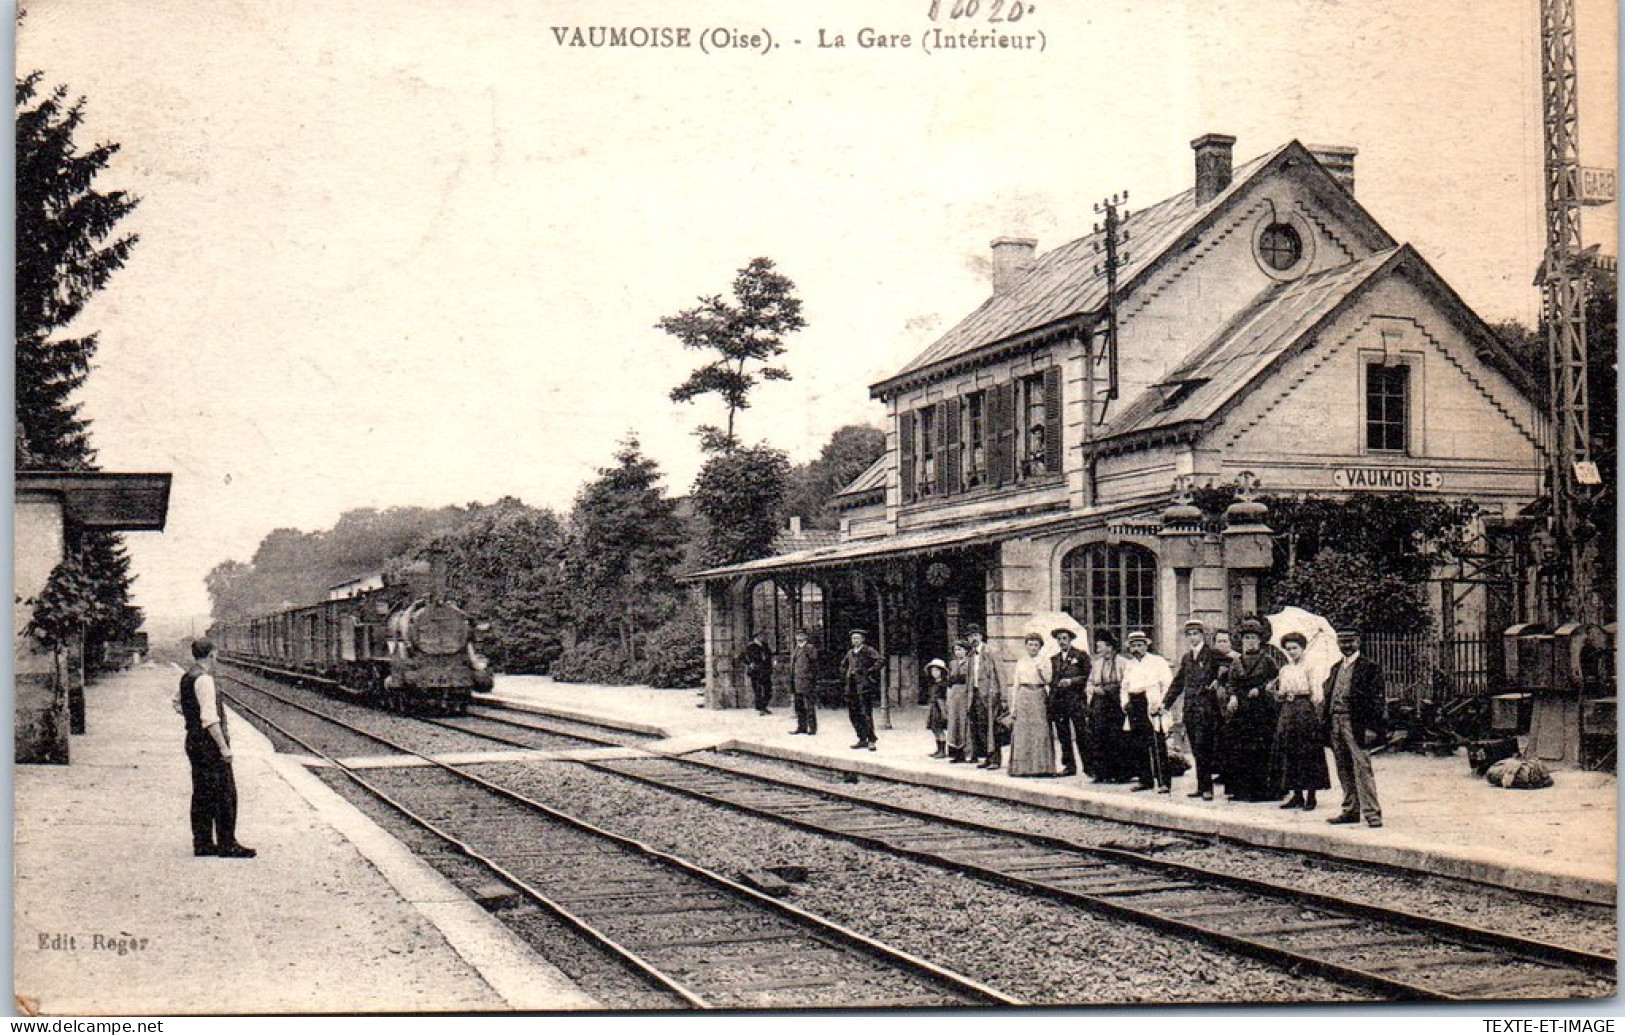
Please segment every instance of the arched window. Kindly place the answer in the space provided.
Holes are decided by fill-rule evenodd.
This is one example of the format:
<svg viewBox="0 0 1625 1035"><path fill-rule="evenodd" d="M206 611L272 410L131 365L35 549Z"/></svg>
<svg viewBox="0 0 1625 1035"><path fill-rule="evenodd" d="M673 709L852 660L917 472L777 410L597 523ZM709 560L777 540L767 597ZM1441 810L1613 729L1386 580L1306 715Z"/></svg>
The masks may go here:
<svg viewBox="0 0 1625 1035"><path fill-rule="evenodd" d="M1121 647L1128 631L1140 629L1155 637L1157 564L1150 550L1132 544L1093 543L1078 547L1067 553L1062 562L1062 608L1092 632L1096 628L1109 629L1116 635Z"/></svg>

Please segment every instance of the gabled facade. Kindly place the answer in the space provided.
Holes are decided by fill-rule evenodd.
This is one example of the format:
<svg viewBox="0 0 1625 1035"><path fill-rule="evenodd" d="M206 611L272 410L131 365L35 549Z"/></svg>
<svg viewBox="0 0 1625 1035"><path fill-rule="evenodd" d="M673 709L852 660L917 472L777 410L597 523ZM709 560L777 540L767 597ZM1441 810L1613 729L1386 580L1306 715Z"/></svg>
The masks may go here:
<svg viewBox="0 0 1625 1035"><path fill-rule="evenodd" d="M838 654L847 626L862 626L882 638L898 700L911 694L924 660L942 655L967 622L983 623L996 650L1010 657L1033 614L1066 610L1090 627L1145 627L1164 645L1190 616L1222 625L1257 605L1272 546L1255 507L1234 507L1228 527L1203 529L1172 503L1177 486L1243 481L1271 494L1400 491L1473 499L1489 514L1510 517L1539 493L1543 428L1520 372L1492 333L1412 247L1398 244L1353 198L1354 150L1289 144L1233 168L1230 137L1209 135L1196 140L1193 188L1128 217L1131 259L1119 270L1116 298L1108 299L1098 232L1039 256L1032 241L1002 238L993 243L993 293L943 337L870 391L888 409L887 450L837 501L847 515L840 544L699 573L710 603L709 695L719 707L740 703L732 661L736 645L758 628L785 645L792 625L812 626ZM1115 350L1106 331L1115 314Z"/></svg>

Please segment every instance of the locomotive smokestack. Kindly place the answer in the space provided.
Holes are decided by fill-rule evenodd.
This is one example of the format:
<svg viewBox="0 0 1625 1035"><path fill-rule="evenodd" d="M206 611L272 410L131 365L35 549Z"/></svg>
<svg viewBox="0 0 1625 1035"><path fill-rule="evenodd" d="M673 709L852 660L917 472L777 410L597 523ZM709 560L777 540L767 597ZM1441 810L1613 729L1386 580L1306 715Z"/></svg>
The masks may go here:
<svg viewBox="0 0 1625 1035"><path fill-rule="evenodd" d="M430 598L437 601L445 598L447 594L447 551L442 547L437 546L429 548L430 581Z"/></svg>

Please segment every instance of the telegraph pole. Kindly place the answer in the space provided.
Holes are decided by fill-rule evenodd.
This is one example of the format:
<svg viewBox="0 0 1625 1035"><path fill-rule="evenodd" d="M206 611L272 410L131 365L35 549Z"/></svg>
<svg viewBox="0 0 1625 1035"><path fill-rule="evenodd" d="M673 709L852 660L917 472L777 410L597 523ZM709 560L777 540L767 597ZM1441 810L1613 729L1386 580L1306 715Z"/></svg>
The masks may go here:
<svg viewBox="0 0 1625 1035"><path fill-rule="evenodd" d="M1551 532L1562 563L1556 574L1553 606L1560 621L1596 623L1603 617L1595 589L1595 529L1590 528L1584 506L1600 478L1591 454L1585 309L1588 277L1580 232L1580 208L1585 203L1607 203L1612 197L1584 196L1577 138L1578 113L1574 0L1540 0L1542 63L1546 237L1544 258L1537 281L1542 290L1548 361L1548 489L1551 494Z"/></svg>

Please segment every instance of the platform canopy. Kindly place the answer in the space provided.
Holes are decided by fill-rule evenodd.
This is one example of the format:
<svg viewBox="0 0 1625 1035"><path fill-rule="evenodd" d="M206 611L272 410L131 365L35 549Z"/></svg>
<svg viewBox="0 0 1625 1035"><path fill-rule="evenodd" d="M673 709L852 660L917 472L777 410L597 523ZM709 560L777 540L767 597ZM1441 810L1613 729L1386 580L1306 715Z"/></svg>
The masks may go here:
<svg viewBox="0 0 1625 1035"><path fill-rule="evenodd" d="M30 495L53 495L62 501L66 522L79 528L110 531L162 531L166 523L172 475L165 473L46 472L18 471L15 477L15 493L18 500Z"/></svg>

